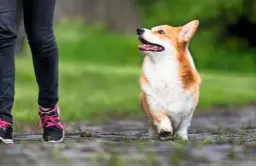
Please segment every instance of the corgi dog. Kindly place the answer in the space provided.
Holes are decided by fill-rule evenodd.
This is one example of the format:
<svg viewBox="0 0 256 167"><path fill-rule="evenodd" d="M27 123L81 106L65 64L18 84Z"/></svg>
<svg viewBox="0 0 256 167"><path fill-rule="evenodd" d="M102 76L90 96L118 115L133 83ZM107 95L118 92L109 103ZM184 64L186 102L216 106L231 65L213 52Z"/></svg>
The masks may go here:
<svg viewBox="0 0 256 167"><path fill-rule="evenodd" d="M165 139L169 136L180 140L188 140L188 128L199 100L199 91L201 80L200 76L194 64L193 59L188 49L189 43L196 31L199 24L199 20L194 20L182 26L174 27L167 25L162 25L151 28L153 29L139 28L136 30L140 41L139 49L144 56L144 59L142 67L142 74L140 80L141 91L140 98L140 103L145 115L149 121L150 127L150 133L153 137L157 137L160 139Z"/></svg>

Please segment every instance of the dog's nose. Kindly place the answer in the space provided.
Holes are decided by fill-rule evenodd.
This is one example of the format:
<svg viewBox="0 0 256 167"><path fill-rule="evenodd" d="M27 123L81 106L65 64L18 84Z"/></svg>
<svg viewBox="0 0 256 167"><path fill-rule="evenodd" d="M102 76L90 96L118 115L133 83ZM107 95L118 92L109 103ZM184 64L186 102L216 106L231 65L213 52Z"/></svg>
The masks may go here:
<svg viewBox="0 0 256 167"><path fill-rule="evenodd" d="M144 33L145 32L144 28L137 28L136 30L138 35L140 35Z"/></svg>

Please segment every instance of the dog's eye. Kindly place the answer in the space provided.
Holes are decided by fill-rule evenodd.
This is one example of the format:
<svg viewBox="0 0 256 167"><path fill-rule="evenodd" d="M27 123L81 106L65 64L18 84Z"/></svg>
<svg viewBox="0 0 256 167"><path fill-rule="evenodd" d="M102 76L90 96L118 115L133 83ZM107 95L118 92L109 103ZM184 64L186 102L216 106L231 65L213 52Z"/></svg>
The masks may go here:
<svg viewBox="0 0 256 167"><path fill-rule="evenodd" d="M160 34L164 34L166 33L162 30L161 30L156 31Z"/></svg>

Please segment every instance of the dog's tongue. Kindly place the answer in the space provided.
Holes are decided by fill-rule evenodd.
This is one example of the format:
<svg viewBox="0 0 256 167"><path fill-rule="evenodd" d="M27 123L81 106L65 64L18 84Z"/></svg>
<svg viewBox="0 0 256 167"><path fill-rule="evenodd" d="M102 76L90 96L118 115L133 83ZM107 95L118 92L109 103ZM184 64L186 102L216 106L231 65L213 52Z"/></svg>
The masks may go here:
<svg viewBox="0 0 256 167"><path fill-rule="evenodd" d="M139 49L141 50L148 51L154 51L158 50L158 47L154 45L146 44L142 44L144 45L139 45Z"/></svg>

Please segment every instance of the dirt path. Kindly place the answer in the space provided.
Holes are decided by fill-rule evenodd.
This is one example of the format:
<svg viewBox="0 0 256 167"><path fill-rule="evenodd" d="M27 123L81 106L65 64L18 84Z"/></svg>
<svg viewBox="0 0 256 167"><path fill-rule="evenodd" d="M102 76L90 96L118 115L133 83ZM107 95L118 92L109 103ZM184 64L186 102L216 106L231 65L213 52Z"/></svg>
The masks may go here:
<svg viewBox="0 0 256 167"><path fill-rule="evenodd" d="M234 109L217 109L199 116L194 117L189 133L190 140L188 143L174 142L170 140L164 141L151 140L148 136L147 131L147 127L144 121L115 121L102 125L96 125L84 122L70 124L67 129L67 136L64 143L56 144L47 144L40 141L42 135L38 134L33 135L29 134L15 134L14 137L17 144L13 146L0 145L1 152L0 153L1 160L0 165L256 165L256 107L243 107ZM68 132L77 132L72 134Z"/></svg>

